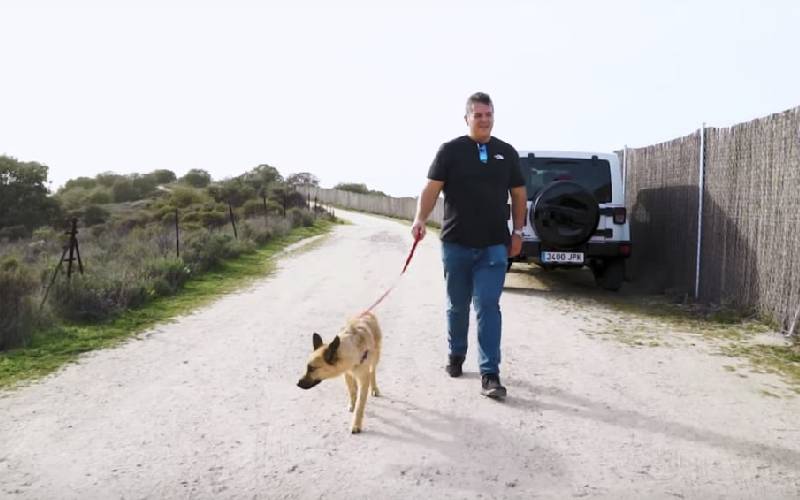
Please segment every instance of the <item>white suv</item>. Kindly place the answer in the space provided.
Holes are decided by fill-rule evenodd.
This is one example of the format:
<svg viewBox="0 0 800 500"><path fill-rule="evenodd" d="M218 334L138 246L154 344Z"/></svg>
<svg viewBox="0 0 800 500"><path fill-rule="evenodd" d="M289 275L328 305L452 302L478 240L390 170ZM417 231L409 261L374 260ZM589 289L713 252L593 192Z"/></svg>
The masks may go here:
<svg viewBox="0 0 800 500"><path fill-rule="evenodd" d="M513 261L531 261L546 269L558 267L579 268L585 265L592 269L597 284L603 288L616 291L621 287L625 274L625 260L631 253L630 232L624 200L623 176L617 154L582 152L520 151L520 164L528 195L526 222L523 230L521 255L509 261L509 269ZM512 223L509 204L509 228Z"/></svg>

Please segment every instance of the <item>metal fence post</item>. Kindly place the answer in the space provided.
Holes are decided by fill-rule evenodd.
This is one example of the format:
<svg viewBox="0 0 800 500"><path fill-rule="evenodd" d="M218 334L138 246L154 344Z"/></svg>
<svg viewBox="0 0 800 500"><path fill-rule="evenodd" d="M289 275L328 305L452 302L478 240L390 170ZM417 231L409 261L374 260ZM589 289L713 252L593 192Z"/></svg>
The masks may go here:
<svg viewBox="0 0 800 500"><path fill-rule="evenodd" d="M704 156L705 142L704 144L705 126L705 122L703 122L700 131L699 175L698 196L697 235L696 268L694 297L697 301L699 297L701 261L702 227L703 201L704 181L705 167Z"/></svg>

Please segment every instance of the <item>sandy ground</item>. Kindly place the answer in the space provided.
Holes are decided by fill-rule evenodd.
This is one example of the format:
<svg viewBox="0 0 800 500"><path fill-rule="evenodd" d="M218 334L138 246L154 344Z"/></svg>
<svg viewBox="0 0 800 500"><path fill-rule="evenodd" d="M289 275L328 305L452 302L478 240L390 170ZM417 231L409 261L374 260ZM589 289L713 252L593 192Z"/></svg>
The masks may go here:
<svg viewBox="0 0 800 500"><path fill-rule="evenodd" d="M504 404L480 397L474 339L462 379L451 379L443 372L446 356L443 283L438 240L429 234L397 289L376 309L384 331L384 354L377 378L384 396L368 400L363 434L350 435L344 381L328 381L307 392L296 387L316 330L328 341L347 317L370 305L397 277L410 245L409 227L391 220L342 212L352 223L281 259L276 273L195 313L159 327L119 347L93 353L40 382L0 394L0 498L398 498L799 498L800 488L800 401L777 376L726 370L726 365L747 363L715 355L701 338L636 348L598 334L609 324L624 327L628 319L581 294L581 287L542 286L535 272L510 272L502 302L504 317L504 356L502 377L510 393Z"/></svg>

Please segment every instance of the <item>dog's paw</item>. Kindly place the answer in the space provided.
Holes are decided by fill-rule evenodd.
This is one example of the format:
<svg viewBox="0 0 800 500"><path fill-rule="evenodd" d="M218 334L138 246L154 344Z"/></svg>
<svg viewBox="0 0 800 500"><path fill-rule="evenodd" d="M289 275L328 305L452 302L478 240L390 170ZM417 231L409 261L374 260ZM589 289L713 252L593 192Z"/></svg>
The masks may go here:
<svg viewBox="0 0 800 500"><path fill-rule="evenodd" d="M351 429L351 433L353 434L357 434L361 433L361 428L356 426L353 426Z"/></svg>
<svg viewBox="0 0 800 500"><path fill-rule="evenodd" d="M377 387L373 387L371 392L373 397L379 397L381 394L378 388Z"/></svg>
<svg viewBox="0 0 800 500"><path fill-rule="evenodd" d="M350 403L349 405L348 403L348 412L353 412L355 407L354 403Z"/></svg>

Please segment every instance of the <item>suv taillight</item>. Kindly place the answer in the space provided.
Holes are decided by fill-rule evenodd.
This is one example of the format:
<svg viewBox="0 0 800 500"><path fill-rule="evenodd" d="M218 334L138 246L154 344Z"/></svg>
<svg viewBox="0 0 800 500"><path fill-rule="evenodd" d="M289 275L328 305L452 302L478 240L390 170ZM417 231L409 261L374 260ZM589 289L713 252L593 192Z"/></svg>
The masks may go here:
<svg viewBox="0 0 800 500"><path fill-rule="evenodd" d="M613 217L613 222L616 224L625 224L627 216L626 208L622 207L614 207L612 211Z"/></svg>

